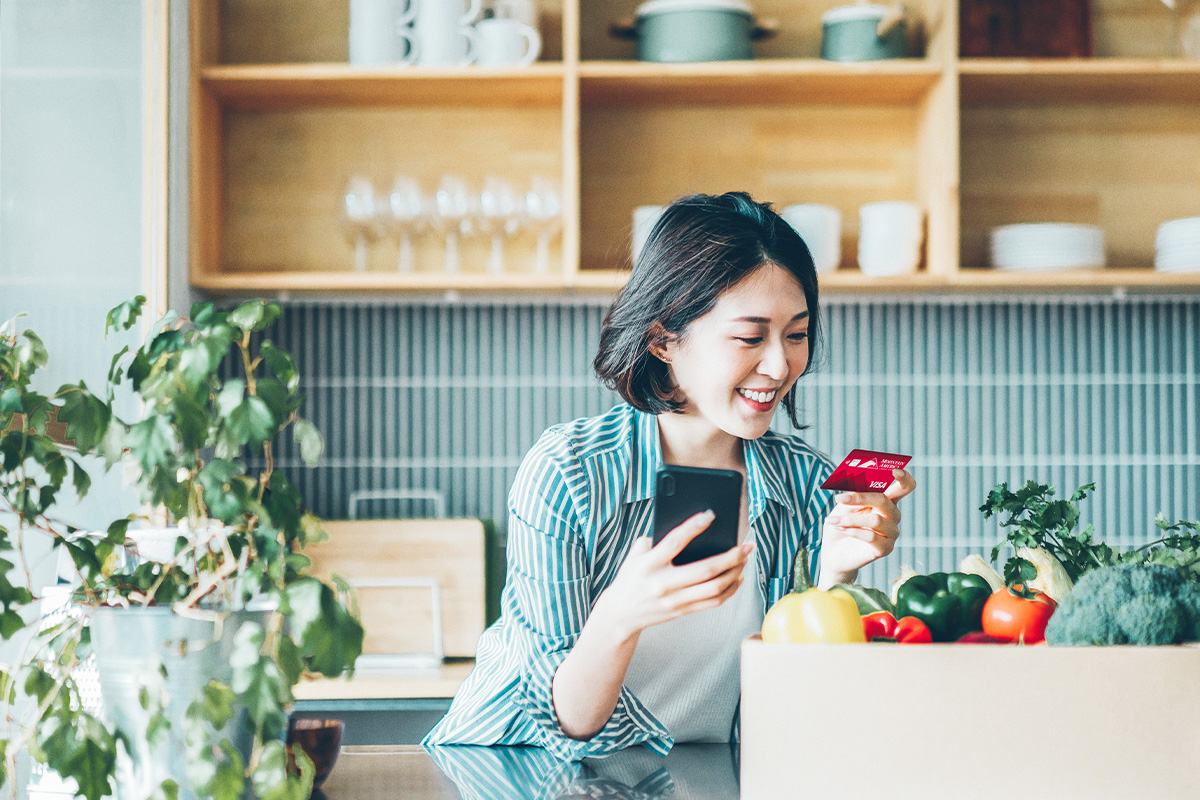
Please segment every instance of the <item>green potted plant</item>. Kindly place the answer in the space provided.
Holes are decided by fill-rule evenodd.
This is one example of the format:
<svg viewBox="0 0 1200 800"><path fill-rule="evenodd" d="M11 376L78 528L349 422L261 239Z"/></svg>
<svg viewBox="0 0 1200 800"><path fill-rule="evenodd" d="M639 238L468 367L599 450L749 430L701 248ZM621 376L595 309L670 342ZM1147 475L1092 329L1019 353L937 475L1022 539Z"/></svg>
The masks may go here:
<svg viewBox="0 0 1200 800"><path fill-rule="evenodd" d="M323 445L316 429L297 414L303 402L294 360L267 340L255 340L281 313L277 304L252 300L227 313L208 302L194 306L188 319L169 311L139 349L124 348L112 358L105 392L97 395L82 383L64 385L49 398L33 390L31 380L48 355L35 333L0 332L0 526L0 587L0 634L20 652L9 673L0 674L10 729L2 747L7 777L12 777L17 749L27 747L34 759L75 783L86 800L197 797L236 800L251 793L267 800L306 800L311 787L312 765L298 753L299 770L289 770L284 740L293 687L306 671L333 677L351 670L362 645L363 629L343 598L352 597L346 586L331 586L308 574L304 545L325 536L317 519L305 511L298 490L274 466L274 449L283 435L293 435L306 464L315 465ZM53 520L54 503L69 485L82 497L91 487L82 459L90 454L132 476L148 512L119 519L97 534L76 531ZM52 550L64 553L73 573L70 613L38 613L38 588L11 578L34 536L47 537ZM105 329L128 330L135 324L145 300L140 296L110 311ZM97 716L84 701L80 683L89 673L94 655L105 711ZM144 408L139 420L126 422L113 412L114 395L127 386ZM261 454L262 470L248 471L245 453ZM238 377L221 379L222 365L231 357ZM52 437L54 422L65 428Z"/></svg>

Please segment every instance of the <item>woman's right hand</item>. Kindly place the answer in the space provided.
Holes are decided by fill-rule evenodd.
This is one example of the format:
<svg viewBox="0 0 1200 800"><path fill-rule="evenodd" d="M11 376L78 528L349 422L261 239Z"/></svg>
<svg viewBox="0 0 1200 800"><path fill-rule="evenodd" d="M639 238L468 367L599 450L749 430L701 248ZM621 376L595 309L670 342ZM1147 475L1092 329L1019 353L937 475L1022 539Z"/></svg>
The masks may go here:
<svg viewBox="0 0 1200 800"><path fill-rule="evenodd" d="M589 619L604 622L621 638L633 638L646 628L689 614L717 607L733 596L742 583L744 567L753 549L753 544L748 542L709 558L678 566L671 563L688 543L708 527L714 519L712 512L703 512L690 518L671 531L654 547L651 537L638 537L612 583L600 595Z"/></svg>

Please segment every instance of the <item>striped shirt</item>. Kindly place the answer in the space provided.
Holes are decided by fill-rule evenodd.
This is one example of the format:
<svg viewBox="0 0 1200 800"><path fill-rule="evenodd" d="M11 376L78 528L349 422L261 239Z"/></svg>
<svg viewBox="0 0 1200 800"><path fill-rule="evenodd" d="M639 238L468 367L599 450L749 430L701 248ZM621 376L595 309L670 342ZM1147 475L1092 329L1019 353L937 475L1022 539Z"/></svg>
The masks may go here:
<svg viewBox="0 0 1200 800"><path fill-rule="evenodd" d="M624 687L611 717L600 732L586 742L569 738L560 730L550 691L555 671L573 647L597 598L612 582L636 537L652 535L654 479L662 460L657 418L622 404L602 415L548 428L523 461L509 496L507 571L500 617L478 641L476 667L459 689L446 716L429 732L423 744L534 745L546 748L562 759L577 760L640 744L664 756L673 744L671 733ZM799 438L771 432L744 443L750 533L760 562L758 591L765 610L792 588L792 566L798 549L806 545L816 566L819 562L820 526L833 504L833 494L818 487L832 471L832 463Z"/></svg>

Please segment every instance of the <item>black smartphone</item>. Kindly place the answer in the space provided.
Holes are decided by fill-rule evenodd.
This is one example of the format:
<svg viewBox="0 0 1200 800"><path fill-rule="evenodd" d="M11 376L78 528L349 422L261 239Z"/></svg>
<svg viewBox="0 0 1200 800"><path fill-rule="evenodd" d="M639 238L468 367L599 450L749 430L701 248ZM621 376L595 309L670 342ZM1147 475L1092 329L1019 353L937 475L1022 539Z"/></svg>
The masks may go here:
<svg viewBox="0 0 1200 800"><path fill-rule="evenodd" d="M737 544L743 477L738 471L665 465L657 471L655 484L654 543L660 542L669 532L692 516L710 509L714 512L715 518L708 528L695 537L672 561L677 565L693 562L727 551Z"/></svg>

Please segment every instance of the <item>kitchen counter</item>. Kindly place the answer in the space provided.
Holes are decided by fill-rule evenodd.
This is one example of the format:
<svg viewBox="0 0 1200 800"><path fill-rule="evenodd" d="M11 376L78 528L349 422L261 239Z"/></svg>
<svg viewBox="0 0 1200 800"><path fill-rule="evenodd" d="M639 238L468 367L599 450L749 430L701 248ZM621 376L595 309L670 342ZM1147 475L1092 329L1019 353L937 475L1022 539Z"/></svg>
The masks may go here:
<svg viewBox="0 0 1200 800"><path fill-rule="evenodd" d="M637 746L607 757L575 763L559 761L540 748L512 747L438 747L431 753L417 746L344 748L323 789L313 795L315 800L394 800L399 797L421 800L547 800L602 797L617 800L735 800L739 796L736 748L726 744L696 744L676 746L665 759Z"/></svg>

